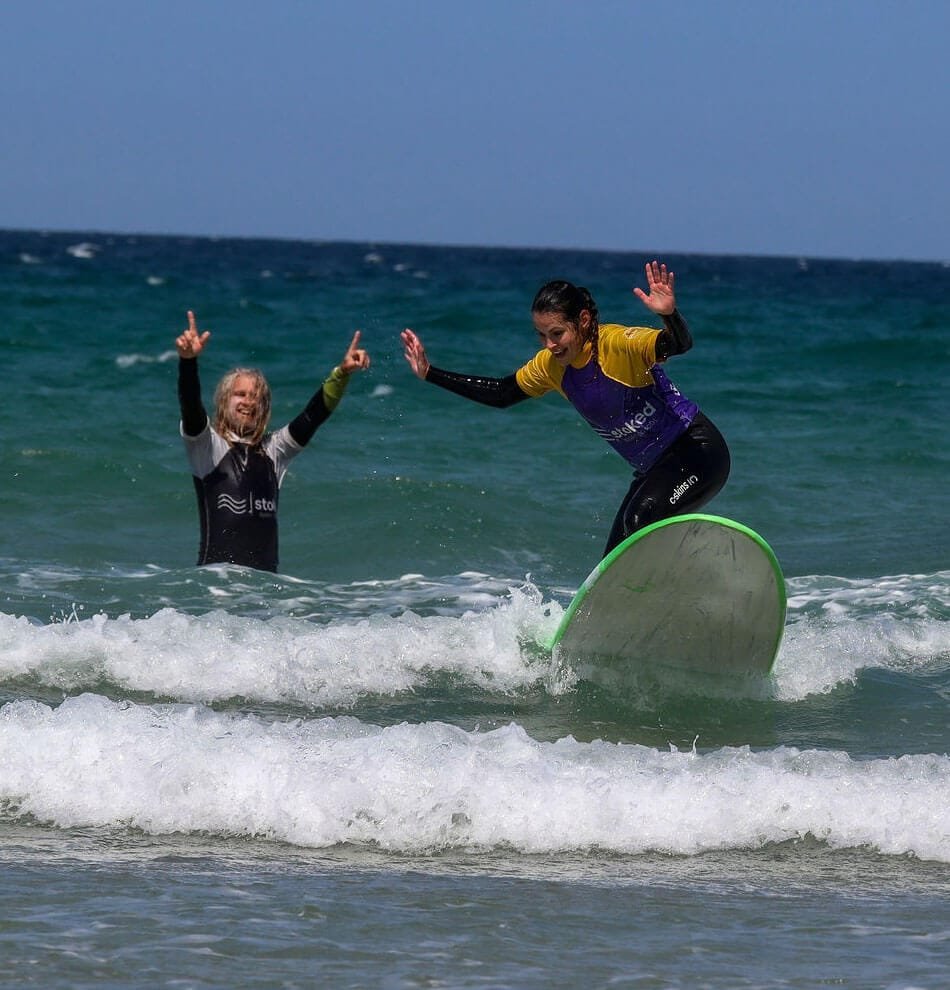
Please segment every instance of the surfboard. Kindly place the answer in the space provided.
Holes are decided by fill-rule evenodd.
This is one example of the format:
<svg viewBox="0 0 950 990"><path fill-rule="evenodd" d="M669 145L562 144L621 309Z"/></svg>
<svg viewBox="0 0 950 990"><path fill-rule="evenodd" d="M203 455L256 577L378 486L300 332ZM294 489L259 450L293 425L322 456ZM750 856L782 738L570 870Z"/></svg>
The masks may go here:
<svg viewBox="0 0 950 990"><path fill-rule="evenodd" d="M622 668L631 666L730 677L770 673L783 635L786 610L785 582L777 558L764 539L748 527L722 516L691 514L668 518L634 533L603 559L580 587L565 613L550 645L564 661L593 661Z"/></svg>

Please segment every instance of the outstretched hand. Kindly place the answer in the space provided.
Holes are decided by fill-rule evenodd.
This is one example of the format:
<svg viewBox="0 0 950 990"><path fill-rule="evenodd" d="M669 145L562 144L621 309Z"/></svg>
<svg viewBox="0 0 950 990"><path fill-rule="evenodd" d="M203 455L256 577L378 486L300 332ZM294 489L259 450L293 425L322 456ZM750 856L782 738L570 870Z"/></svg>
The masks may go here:
<svg viewBox="0 0 950 990"><path fill-rule="evenodd" d="M404 347L404 356L414 374L421 379L425 380L430 367L424 346L418 337L412 330L407 328L401 332L401 337Z"/></svg>
<svg viewBox="0 0 950 990"><path fill-rule="evenodd" d="M369 368L370 364L370 358L368 352L358 346L361 336L361 331L356 330L351 342L339 366L344 375L349 375L358 370L365 370Z"/></svg>
<svg viewBox="0 0 950 990"><path fill-rule="evenodd" d="M644 292L640 287L634 287L633 292L645 306L658 315L670 315L676 308L674 288L674 273L667 270L666 265L654 261L646 264L645 269L649 293Z"/></svg>
<svg viewBox="0 0 950 990"><path fill-rule="evenodd" d="M188 311L188 328L176 338L176 348L180 357L186 359L198 357L210 336L210 331L198 332L195 315L192 311Z"/></svg>

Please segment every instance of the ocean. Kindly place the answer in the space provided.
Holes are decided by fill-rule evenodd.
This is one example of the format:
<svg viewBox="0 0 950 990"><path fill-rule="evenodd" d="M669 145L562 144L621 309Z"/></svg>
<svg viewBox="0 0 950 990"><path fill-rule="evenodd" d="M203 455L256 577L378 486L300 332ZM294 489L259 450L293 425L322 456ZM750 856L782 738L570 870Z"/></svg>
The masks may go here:
<svg viewBox="0 0 950 990"><path fill-rule="evenodd" d="M632 294L653 254L579 251L0 231L0 337L9 381L1 408L3 529L0 565L0 985L13 987L756 988L941 988L950 984L950 541L947 530L950 268L947 264L773 257L665 256L696 345L666 369L727 436L734 464L727 486L704 510L740 521L770 542L785 574L789 616L773 676L764 692L648 689L612 695L544 648L577 587L597 563L629 469L556 395L495 411L417 381L403 359L399 331L412 326L439 367L488 375L510 374L537 349L528 309L539 284L560 276L590 287L605 322L658 325ZM212 335L200 362L206 405L219 375L236 364L261 366L274 389L274 426L297 414L360 328L373 360L289 471L280 496L281 572L197 566L196 500L178 431L175 340L190 308Z"/></svg>

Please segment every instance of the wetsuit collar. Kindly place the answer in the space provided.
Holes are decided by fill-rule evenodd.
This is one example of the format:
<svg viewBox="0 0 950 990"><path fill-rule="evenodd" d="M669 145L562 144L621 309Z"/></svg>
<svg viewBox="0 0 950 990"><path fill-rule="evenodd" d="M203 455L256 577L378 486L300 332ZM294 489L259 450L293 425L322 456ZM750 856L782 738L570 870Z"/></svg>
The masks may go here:
<svg viewBox="0 0 950 990"><path fill-rule="evenodd" d="M577 357L570 363L570 367L580 370L587 365L591 359L592 355L592 345L590 341L586 341Z"/></svg>

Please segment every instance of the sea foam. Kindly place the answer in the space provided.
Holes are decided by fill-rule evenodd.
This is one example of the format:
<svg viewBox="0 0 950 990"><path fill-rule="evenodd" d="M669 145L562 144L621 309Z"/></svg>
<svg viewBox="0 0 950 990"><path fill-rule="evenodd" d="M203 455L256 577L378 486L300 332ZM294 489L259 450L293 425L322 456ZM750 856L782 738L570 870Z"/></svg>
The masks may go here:
<svg viewBox="0 0 950 990"><path fill-rule="evenodd" d="M608 742L535 741L516 722L488 732L468 731L438 722L377 727L346 716L308 720L269 721L256 716L217 713L200 706L135 705L86 694L53 708L34 701L13 701L0 709L0 812L5 820L33 820L61 827L132 827L152 834L189 833L264 838L313 848L353 842L409 853L457 849L551 853L575 851L693 855L712 850L749 849L813 837L833 848L869 848L885 854L950 862L945 797L950 787L950 758L931 754L859 761L843 753L780 747L767 752L727 747L703 754Z"/></svg>

